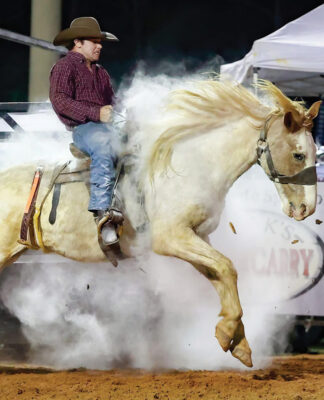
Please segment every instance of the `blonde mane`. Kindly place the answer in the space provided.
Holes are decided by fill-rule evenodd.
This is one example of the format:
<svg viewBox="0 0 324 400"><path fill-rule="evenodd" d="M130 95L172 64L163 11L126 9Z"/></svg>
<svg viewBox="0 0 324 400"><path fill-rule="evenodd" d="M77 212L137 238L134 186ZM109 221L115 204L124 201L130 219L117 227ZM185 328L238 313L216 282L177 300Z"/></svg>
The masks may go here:
<svg viewBox="0 0 324 400"><path fill-rule="evenodd" d="M169 102L166 108L166 112L171 117L166 127L153 145L148 163L149 176L153 181L155 173L165 171L170 164L173 151L175 144L181 140L192 135L205 133L223 125L224 120L228 121L241 116L247 116L251 118L251 123L260 129L264 120L270 113L280 116L288 112L292 112L297 120L300 120L300 125L304 124L307 119L307 111L302 102L292 101L287 97L274 85L270 81L260 80L256 87L275 102L272 109L264 104L254 95L241 85L231 81L208 80L194 82L192 90L177 90L171 93Z"/></svg>

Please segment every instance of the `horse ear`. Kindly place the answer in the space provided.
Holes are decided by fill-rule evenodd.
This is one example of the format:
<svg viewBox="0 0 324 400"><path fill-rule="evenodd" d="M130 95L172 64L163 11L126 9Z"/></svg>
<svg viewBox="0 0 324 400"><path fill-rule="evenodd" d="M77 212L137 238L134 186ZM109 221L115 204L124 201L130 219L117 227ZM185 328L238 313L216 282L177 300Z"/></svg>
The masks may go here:
<svg viewBox="0 0 324 400"><path fill-rule="evenodd" d="M317 117L322 101L318 101L312 104L312 105L307 112L307 116L311 119L313 119Z"/></svg>
<svg viewBox="0 0 324 400"><path fill-rule="evenodd" d="M284 124L288 130L288 131L293 133L298 131L301 127L301 125L302 124L298 123L297 118L295 118L292 111L289 111L285 113L284 118Z"/></svg>

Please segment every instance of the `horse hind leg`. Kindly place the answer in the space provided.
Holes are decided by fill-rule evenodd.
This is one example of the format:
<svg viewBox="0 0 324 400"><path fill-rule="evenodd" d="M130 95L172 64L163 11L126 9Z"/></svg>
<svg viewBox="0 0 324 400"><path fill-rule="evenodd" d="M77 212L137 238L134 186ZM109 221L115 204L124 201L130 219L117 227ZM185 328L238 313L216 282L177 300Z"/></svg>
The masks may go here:
<svg viewBox="0 0 324 400"><path fill-rule="evenodd" d="M25 246L17 244L11 251L3 250L0 249L0 271L2 270L16 261L27 248Z"/></svg>
<svg viewBox="0 0 324 400"><path fill-rule="evenodd" d="M205 276L208 278L219 294L222 308L220 314L223 318L217 325L215 335L224 351L230 350L233 356L235 357L248 367L252 367L251 351L245 336L244 327L241 320L242 314L242 310L239 299L237 287L237 274L230 260L216 250L203 240L189 227L178 224L174 224L166 226L164 222L155 222L153 225L153 248L156 253L170 256L174 256L189 262Z"/></svg>
<svg viewBox="0 0 324 400"><path fill-rule="evenodd" d="M19 258L19 257L27 248L25 245L18 243L19 234L20 228L20 224L19 217L9 215L4 219L0 221L0 271L5 267L11 264Z"/></svg>

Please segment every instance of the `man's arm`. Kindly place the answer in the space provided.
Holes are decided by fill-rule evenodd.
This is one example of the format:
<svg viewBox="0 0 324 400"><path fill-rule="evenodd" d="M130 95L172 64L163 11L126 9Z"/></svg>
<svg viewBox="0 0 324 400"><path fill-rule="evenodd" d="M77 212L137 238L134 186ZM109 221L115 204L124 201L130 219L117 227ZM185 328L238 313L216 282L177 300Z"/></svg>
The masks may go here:
<svg viewBox="0 0 324 400"><path fill-rule="evenodd" d="M50 79L50 99L56 112L71 119L79 124L84 123L90 120L96 122L100 120L100 106L95 106L79 101L74 100L74 83L73 72L70 65L62 63L59 63L54 66L51 72Z"/></svg>

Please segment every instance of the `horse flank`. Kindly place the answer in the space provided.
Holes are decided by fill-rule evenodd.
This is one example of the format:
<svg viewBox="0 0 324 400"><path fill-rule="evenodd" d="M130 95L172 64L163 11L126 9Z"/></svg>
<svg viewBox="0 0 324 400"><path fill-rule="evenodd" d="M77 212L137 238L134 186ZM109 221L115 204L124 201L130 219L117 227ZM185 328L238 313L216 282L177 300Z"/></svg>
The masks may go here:
<svg viewBox="0 0 324 400"><path fill-rule="evenodd" d="M162 133L154 143L148 161L148 169L151 182L155 181L154 177L158 172L163 173L170 165L175 143L193 135L205 133L217 128L235 119L245 116L251 117L250 123L260 130L266 117L270 114L281 116L290 111L300 120L301 127L307 118L307 111L303 102L291 100L286 96L274 85L270 82L265 80L259 80L257 86L267 101L272 100L273 106L263 104L261 99L257 97L241 85L231 81L208 80L194 82L193 90L176 90L171 93L169 102L165 111L172 117L167 120L166 126Z"/></svg>

